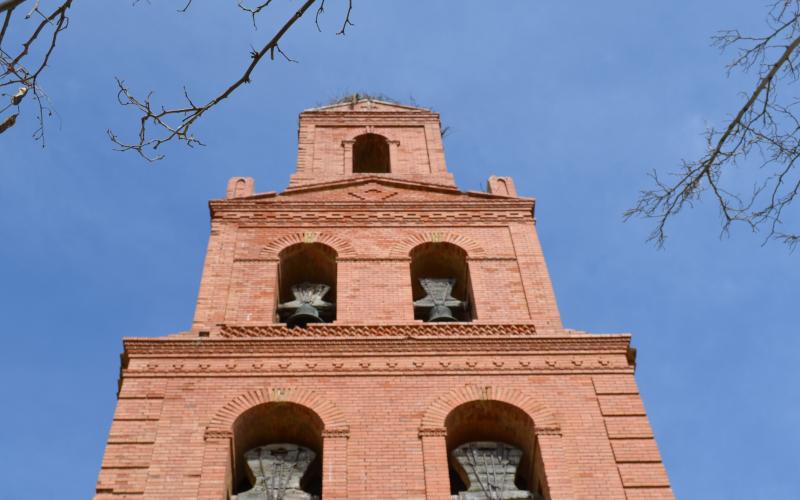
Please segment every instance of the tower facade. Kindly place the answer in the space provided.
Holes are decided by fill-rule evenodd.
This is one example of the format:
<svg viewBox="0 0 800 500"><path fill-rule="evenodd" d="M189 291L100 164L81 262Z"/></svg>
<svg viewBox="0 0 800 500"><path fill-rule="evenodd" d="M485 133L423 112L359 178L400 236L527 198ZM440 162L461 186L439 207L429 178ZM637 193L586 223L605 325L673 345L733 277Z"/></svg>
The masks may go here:
<svg viewBox="0 0 800 500"><path fill-rule="evenodd" d="M211 231L192 329L158 338L125 338L118 401L97 485L96 499L363 499L659 499L674 498L634 379L635 356L628 334L591 334L563 328L535 227L534 199L518 196L511 178L490 176L486 192L460 192L446 168L438 115L428 110L356 97L352 101L306 111L300 114L297 168L284 192L256 192L251 177L231 178L225 198L210 201Z"/></svg>

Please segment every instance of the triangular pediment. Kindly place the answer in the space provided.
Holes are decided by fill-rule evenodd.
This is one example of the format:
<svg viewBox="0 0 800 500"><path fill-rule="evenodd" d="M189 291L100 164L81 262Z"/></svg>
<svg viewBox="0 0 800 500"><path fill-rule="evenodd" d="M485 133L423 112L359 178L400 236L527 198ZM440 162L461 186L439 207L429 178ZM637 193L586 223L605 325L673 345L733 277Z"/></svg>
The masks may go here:
<svg viewBox="0 0 800 500"><path fill-rule="evenodd" d="M376 175L367 177L307 185L285 191L276 197L285 201L321 201L344 202L370 202L437 201L453 201L479 198L502 199L509 198L485 193L467 192L462 192L454 188L436 184L380 177Z"/></svg>
<svg viewBox="0 0 800 500"><path fill-rule="evenodd" d="M309 109L304 112L430 112L429 109L401 104L369 97L354 97L352 98L346 98L338 102L328 105Z"/></svg>

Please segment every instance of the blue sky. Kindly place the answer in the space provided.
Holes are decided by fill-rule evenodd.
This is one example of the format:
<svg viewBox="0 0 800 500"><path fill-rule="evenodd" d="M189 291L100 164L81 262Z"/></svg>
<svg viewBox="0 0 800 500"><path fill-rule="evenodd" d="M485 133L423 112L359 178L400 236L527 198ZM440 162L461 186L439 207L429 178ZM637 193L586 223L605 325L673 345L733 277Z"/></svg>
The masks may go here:
<svg viewBox="0 0 800 500"><path fill-rule="evenodd" d="M337 36L343 1L331 0L319 34L310 18L301 20L281 45L299 64L276 60L257 69L253 83L207 115L196 131L209 145L203 149L166 148L167 159L155 165L112 150L104 129L130 135L136 117L116 104L113 76L121 76L138 92L154 89L170 103L184 84L200 99L220 90L247 65L249 48L269 36L281 14L298 4L282 1L256 32L233 2L196 1L188 14L177 15L178 1L142 2L79 0L44 82L60 118L50 121L45 150L28 138L35 125L25 118L0 138L0 315L2 319L0 361L0 470L6 498L87 498L92 494L114 405L122 336L158 336L190 326L209 229L206 200L223 196L227 179L235 175L255 176L257 191L283 190L295 165L297 113L346 92L365 89L434 108L452 130L445 143L448 165L462 189L480 189L490 174L514 176L520 194L537 197L538 227L566 326L596 332L630 331L639 350L637 377L674 489L681 499L796 498L800 487L797 422L800 417L800 342L795 324L800 257L777 243L761 247L761 238L740 227L721 240L716 209L703 203L674 222L664 251L645 244L649 223L621 221L652 168L665 172L702 152L704 124L719 124L733 112L750 79L724 75L727 58L709 45L709 35L721 28L759 29L765 4L749 0L572 2L356 1L348 36Z"/></svg>

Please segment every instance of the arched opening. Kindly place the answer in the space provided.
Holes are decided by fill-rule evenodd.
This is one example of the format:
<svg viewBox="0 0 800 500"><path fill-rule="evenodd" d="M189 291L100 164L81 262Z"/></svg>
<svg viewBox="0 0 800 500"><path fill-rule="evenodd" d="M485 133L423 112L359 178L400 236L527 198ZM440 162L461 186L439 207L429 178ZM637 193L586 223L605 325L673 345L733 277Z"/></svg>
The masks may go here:
<svg viewBox="0 0 800 500"><path fill-rule="evenodd" d="M337 253L332 247L319 243L298 243L283 250L279 253L277 320L291 326L298 326L302 327L311 322L330 322L336 319L336 263Z"/></svg>
<svg viewBox="0 0 800 500"><path fill-rule="evenodd" d="M444 242L437 243L425 243L417 246L410 252L411 264L412 297L414 301L414 318L425 321L472 321L475 317L471 285L466 252L458 246Z"/></svg>
<svg viewBox="0 0 800 500"><path fill-rule="evenodd" d="M291 498L302 498L303 492L318 500L322 495L322 438L323 422L317 414L308 408L291 402L270 402L250 408L236 419L233 425L233 483L234 493L244 493L254 488L266 491L268 498L281 498L285 495L294 494Z"/></svg>
<svg viewBox="0 0 800 500"><path fill-rule="evenodd" d="M243 179L238 179L235 184L234 192L234 196L232 197L236 198L244 196L246 189L246 181Z"/></svg>
<svg viewBox="0 0 800 500"><path fill-rule="evenodd" d="M533 420L522 410L503 401L479 400L462 404L450 412L445 421L451 493L456 498L477 498L469 494L484 494L488 498L531 498L543 500L549 496L537 450Z"/></svg>
<svg viewBox="0 0 800 500"><path fill-rule="evenodd" d="M353 146L353 151L352 156L353 160L352 173L390 173L390 159L389 144L386 138L376 134L368 133L356 137Z"/></svg>

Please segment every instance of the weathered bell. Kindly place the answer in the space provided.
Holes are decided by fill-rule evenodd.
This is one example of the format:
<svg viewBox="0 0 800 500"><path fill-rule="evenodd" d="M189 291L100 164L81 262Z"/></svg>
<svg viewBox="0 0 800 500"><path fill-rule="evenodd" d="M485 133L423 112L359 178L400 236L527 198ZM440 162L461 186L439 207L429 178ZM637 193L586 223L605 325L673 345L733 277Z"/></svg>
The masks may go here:
<svg viewBox="0 0 800 500"><path fill-rule="evenodd" d="M452 314L451 308L443 305L434 305L431 309L428 321L431 322L446 322L459 321Z"/></svg>
<svg viewBox="0 0 800 500"><path fill-rule="evenodd" d="M431 308L427 322L448 322L459 321L452 313L451 307L456 307L465 308L465 302L452 297L451 292L456 280L451 278L438 279L430 278L419 278L420 284L427 294L426 296L421 299L414 301L414 306L418 308Z"/></svg>
<svg viewBox="0 0 800 500"><path fill-rule="evenodd" d="M291 443L276 443L252 449L246 452L244 456L246 465L250 470L249 478L252 482L252 488L237 495L238 500L311 500L318 497L303 491L301 484L302 479L306 471L317 455L310 449Z"/></svg>
<svg viewBox="0 0 800 500"><path fill-rule="evenodd" d="M468 488L451 497L461 500L486 499L521 500L539 500L539 496L529 491L519 490L515 483L516 473L523 456L523 450L505 443L493 441L478 441L465 443L452 451L453 465L456 473Z"/></svg>
<svg viewBox="0 0 800 500"><path fill-rule="evenodd" d="M300 327L304 327L309 323L317 323L322 322L318 309L310 304L302 303L296 310L287 320L287 325L289 328Z"/></svg>
<svg viewBox="0 0 800 500"><path fill-rule="evenodd" d="M278 311L293 311L286 321L288 328L299 327L304 327L310 323L318 323L324 321L320 313L320 309L330 309L334 307L333 303L327 302L321 299L330 289L329 285L304 282L291 287L295 299L278 305Z"/></svg>

